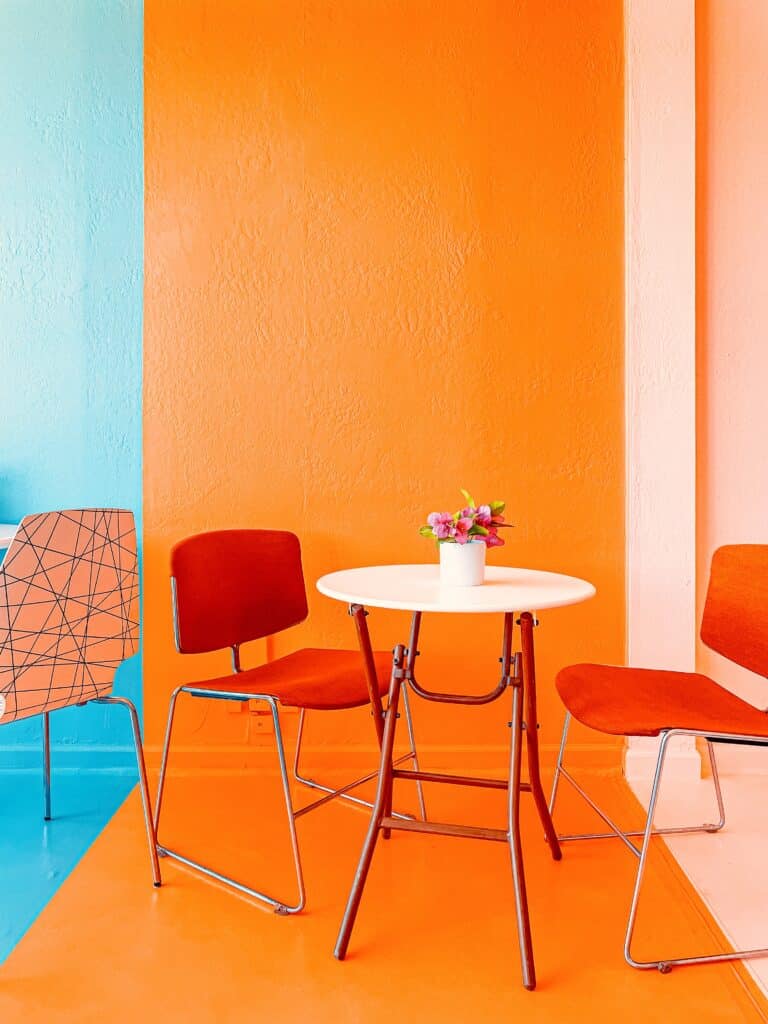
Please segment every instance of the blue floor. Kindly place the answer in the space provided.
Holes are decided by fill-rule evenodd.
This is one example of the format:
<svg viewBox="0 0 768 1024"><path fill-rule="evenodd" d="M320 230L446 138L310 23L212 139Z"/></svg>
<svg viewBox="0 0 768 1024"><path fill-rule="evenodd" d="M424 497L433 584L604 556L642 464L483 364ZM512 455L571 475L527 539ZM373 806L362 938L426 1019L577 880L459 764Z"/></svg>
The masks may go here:
<svg viewBox="0 0 768 1024"><path fill-rule="evenodd" d="M135 777L119 773L69 772L54 775L52 782L52 822L43 821L42 776L28 772L0 772L0 964L6 958L115 813L135 784Z"/></svg>

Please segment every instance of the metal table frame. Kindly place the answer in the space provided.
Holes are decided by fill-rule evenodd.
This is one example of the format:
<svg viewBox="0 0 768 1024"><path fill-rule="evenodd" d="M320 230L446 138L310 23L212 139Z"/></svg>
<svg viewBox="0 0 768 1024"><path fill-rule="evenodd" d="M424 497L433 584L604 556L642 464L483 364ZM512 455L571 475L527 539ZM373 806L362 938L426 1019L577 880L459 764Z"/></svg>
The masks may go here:
<svg viewBox="0 0 768 1024"><path fill-rule="evenodd" d="M381 737L381 760L376 795L369 826L337 939L335 955L340 961L345 958L379 833L386 839L395 830L487 840L507 843L510 851L523 984L529 990L535 989L536 981L519 822L520 793L531 792L553 857L561 860L561 851L541 783L538 748L534 643L533 632L536 622L531 612L525 612L516 620L520 627L520 651L513 653L514 613L504 612L504 623L500 681L492 691L479 695L438 693L423 688L416 679L415 669L422 612L413 611L408 647L400 643L394 648L391 678ZM421 698L433 702L473 706L491 703L502 697L509 688L512 694L509 771L507 779L491 779L404 769L396 766L393 754L400 696L407 700L408 689ZM507 796L507 829L484 828L423 820L403 820L392 815L393 788L395 779L506 790ZM367 631L357 631L364 660L368 663L372 656ZM521 764L523 732L527 747L529 780L521 781ZM351 605L350 613L357 616L363 610L361 605Z"/></svg>

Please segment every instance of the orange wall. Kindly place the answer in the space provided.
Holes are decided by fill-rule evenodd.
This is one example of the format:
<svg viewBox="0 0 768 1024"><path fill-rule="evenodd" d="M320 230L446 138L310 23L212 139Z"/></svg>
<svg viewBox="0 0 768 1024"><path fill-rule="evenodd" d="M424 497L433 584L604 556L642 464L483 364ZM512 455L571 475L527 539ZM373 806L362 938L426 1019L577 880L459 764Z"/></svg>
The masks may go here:
<svg viewBox="0 0 768 1024"><path fill-rule="evenodd" d="M316 576L335 568L376 562L431 561L436 551L415 532L428 511L457 505L460 485L485 498L505 498L517 530L491 560L561 570L594 580L600 596L587 606L547 614L539 634L543 742L551 748L563 717L550 681L560 663L581 659L624 660L622 222L622 29L620 0L447 3L443 0L262 0L146 0L146 119L145 476L146 722L150 747L159 742L169 691L179 681L226 670L226 655L182 659L173 654L167 571L169 545L190 532L229 526L283 526L302 536L312 619L272 645L270 655L310 643L352 646L353 634L344 609L314 592ZM427 620L421 645L424 680L454 686L476 656L483 664L479 687L496 678L500 622ZM502 745L508 709L471 712L419 707L420 733L425 744ZM254 743L249 716L197 704L181 721L190 743ZM310 743L372 742L367 716L351 712L312 735ZM371 619L375 642L388 647L407 630L402 616L376 612Z"/></svg>

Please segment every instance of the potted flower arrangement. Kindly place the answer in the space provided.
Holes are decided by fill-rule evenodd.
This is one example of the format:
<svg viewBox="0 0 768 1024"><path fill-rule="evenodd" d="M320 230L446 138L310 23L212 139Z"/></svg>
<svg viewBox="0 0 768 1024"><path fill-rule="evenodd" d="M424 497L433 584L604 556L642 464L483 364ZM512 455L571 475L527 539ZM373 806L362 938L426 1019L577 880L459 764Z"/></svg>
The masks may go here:
<svg viewBox="0 0 768 1024"><path fill-rule="evenodd" d="M474 586L483 584L485 567L485 554L488 547L502 546L505 542L499 535L499 529L509 525L504 522L505 501L498 501L477 505L467 490L461 489L466 506L452 514L445 512L433 512L427 518L427 523L419 528L420 535L436 540L440 554L440 582L449 586Z"/></svg>

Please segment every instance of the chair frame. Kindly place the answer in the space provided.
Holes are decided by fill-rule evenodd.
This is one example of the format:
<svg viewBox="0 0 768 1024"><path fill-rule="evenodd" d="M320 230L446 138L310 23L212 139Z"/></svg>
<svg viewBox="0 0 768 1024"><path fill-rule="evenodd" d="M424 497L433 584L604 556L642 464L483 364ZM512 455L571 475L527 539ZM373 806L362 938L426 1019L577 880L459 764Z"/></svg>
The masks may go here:
<svg viewBox="0 0 768 1024"><path fill-rule="evenodd" d="M312 802L297 809L293 804L285 745L281 725L277 699L273 695L240 690L234 684L231 690L208 689L203 685L181 685L174 690L171 696L159 776L153 822L155 836L159 836L160 819L166 783L170 747L177 699L183 693L196 698L264 702L271 713L295 872L296 894L294 901L279 899L222 873L183 854L158 840L157 850L160 857L168 857L254 900L269 905L277 914L290 915L300 913L307 902L296 824L299 818L337 798L367 809L373 809L373 803L350 794L351 790L377 777L379 773L377 769L336 789L300 774L300 758L306 710L300 709L296 747L293 762L293 777L299 784L325 794ZM375 669L372 659L363 659L378 739L382 742L384 711L379 697L378 707L372 696L379 693L376 684ZM404 705L410 749L396 760L397 764L410 759L415 771L420 771L409 701L405 698ZM357 605L349 609L360 635L371 650L365 610ZM177 589L175 577L171 577L175 647L180 653ZM231 646L233 681L242 670L240 659L240 643ZM426 820L426 812L420 780L417 785L419 807L422 820ZM394 812L392 817L414 820L412 815Z"/></svg>
<svg viewBox="0 0 768 1024"><path fill-rule="evenodd" d="M659 747L644 828L640 830L622 830L595 802L573 777L563 764L571 716L567 711L564 724L549 804L550 813L554 812L560 777L568 781L611 831L599 833L562 834L558 836L560 842L613 838L618 838L639 859L625 935L624 958L629 966L642 970L655 969L664 974L668 973L673 967L751 959L768 955L768 948L731 951L727 953L647 960L637 960L631 950L643 882L652 838L658 836L718 832L725 826L725 810L714 745L718 743L757 746L768 746L766 738L737 734L681 729L670 729L659 732ZM687 736L702 739L706 741L719 817L717 823L705 823L700 825L654 828L654 820L669 742L676 736ZM643 839L639 847L633 842L633 838Z"/></svg>
<svg viewBox="0 0 768 1024"><path fill-rule="evenodd" d="M19 716L18 694L26 689L16 683L21 671L12 656L10 668L15 715L12 720L38 718L42 719L43 819L47 822L53 821L51 776L52 772L50 714L66 707L83 707L90 704L119 706L127 710L130 721L154 887L160 887L162 882L151 811L151 803L137 709L131 700L113 693L114 673L121 662L137 652L139 635L139 622L130 616L138 600L138 572L134 517L130 511L122 509L87 508L57 510L24 516L0 563L0 574L3 578L27 545L34 550L37 569L47 579L49 596L63 615L58 628L66 627L74 637L74 630L63 610L63 602L70 598L71 574L65 588L55 588L38 549L46 550L61 522L70 522L77 530L77 539L100 536L110 544L119 539L112 536L112 517L129 517L132 545L129 551L132 562L123 571L131 581L126 599L121 578L116 591L120 596L124 633L121 637L129 652L123 647L121 657L102 662L95 658L89 662L89 656L78 647L78 667L112 666L113 672L109 679L100 680L98 689L90 673L91 692L82 684L80 693L71 692L66 703L59 699L42 699L42 703L33 709L24 708ZM78 635L88 636L88 615L100 609L98 602L91 606L97 595L92 589L88 594L86 624ZM55 666L60 656L58 641L54 639L45 654ZM18 606L23 606L29 587L35 578L34 574L23 579L12 574L12 583L27 582L28 588ZM106 561L89 570L89 586L95 587L99 570ZM72 571L84 554L81 549L71 552ZM50 623L48 616L39 632L31 630L38 638L47 637L46 628ZM51 528L41 545L36 532L49 524ZM8 626L8 644L13 652L14 619ZM56 568L66 565L69 553L53 548L63 560ZM80 608L84 605L83 596L79 594L75 600ZM116 639L109 636L101 636L96 632L97 641ZM98 593L101 598L112 595L112 590ZM30 633L30 627L26 626L20 631ZM29 663L35 666L35 655ZM78 688L74 680L71 689ZM117 558L112 565L117 569Z"/></svg>
<svg viewBox="0 0 768 1024"><path fill-rule="evenodd" d="M124 707L128 712L131 726L145 826L150 855L153 884L158 889L162 883L155 832L153 824L151 801L137 709L129 698L113 695L105 695L74 705L79 708L90 704L98 704ZM52 821L50 717L53 712L41 712L43 743L43 787L44 821Z"/></svg>

